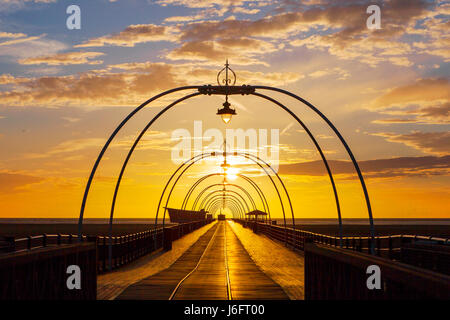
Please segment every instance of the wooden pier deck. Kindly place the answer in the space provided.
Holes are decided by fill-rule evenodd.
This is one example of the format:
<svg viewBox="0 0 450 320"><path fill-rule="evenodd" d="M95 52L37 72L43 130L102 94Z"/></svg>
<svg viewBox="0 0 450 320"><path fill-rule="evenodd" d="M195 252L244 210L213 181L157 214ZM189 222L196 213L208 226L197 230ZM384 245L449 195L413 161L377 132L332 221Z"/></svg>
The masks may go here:
<svg viewBox="0 0 450 320"><path fill-rule="evenodd" d="M227 222L219 222L208 231L171 266L163 271L144 279L130 286L119 295L116 299L151 300L165 300L169 299L184 300L197 300L282 299L289 299L283 289L257 267Z"/></svg>

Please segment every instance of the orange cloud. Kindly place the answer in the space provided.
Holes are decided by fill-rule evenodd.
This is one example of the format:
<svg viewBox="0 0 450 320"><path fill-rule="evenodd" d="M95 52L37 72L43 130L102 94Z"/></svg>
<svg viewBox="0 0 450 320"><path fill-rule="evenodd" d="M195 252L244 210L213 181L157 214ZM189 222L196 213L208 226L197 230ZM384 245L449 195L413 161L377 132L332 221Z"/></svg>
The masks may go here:
<svg viewBox="0 0 450 320"><path fill-rule="evenodd" d="M450 155L439 157L434 156L418 157L402 157L386 159L380 159L360 161L358 163L366 178L378 178L406 176L446 175L449 175L450 163ZM280 164L279 174L298 175L325 176L327 172L322 161L318 160L291 164ZM334 160L328 160L329 164L332 169L333 174L346 175L354 175L355 171L353 165L350 161Z"/></svg>
<svg viewBox="0 0 450 320"><path fill-rule="evenodd" d="M425 132L415 131L408 134L384 133L373 134L378 136L385 137L387 141L404 144L426 153L441 155L446 155L450 154L450 132L447 131L443 132Z"/></svg>
<svg viewBox="0 0 450 320"><path fill-rule="evenodd" d="M57 76L36 78L17 85L14 89L0 92L0 105L21 106L28 105L53 107L70 105L79 106L96 106L135 105L147 99L148 97L167 89L188 84L207 84L213 82L217 73L216 69L199 68L191 64L177 65L172 65L161 63L130 63L126 64L113 65L101 70L92 71L70 76ZM281 85L294 82L301 78L299 74L288 72L270 73L254 72L243 70L239 72L239 83L264 83L268 85ZM111 72L116 69L120 72Z"/></svg>
<svg viewBox="0 0 450 320"><path fill-rule="evenodd" d="M0 38L19 38L26 37L26 34L22 33L16 33L4 32L0 32Z"/></svg>
<svg viewBox="0 0 450 320"><path fill-rule="evenodd" d="M77 45L74 47L101 47L107 45L111 45L127 47L133 47L139 43L161 41L175 41L176 39L172 33L170 27L151 24L141 24L139 25L131 25L122 31L118 33L97 38L92 39L82 44Z"/></svg>
<svg viewBox="0 0 450 320"><path fill-rule="evenodd" d="M87 64L93 65L103 63L103 60L91 60L103 55L105 54L101 52L69 52L67 53L59 53L47 56L33 57L19 60L19 63L26 65L42 64L53 65L64 65Z"/></svg>
<svg viewBox="0 0 450 320"><path fill-rule="evenodd" d="M431 101L450 101L450 83L448 79L442 78L438 79L421 79L412 84L398 87L391 90L387 93L375 100L373 104L375 108L387 108L395 105L398 106L405 106L412 103L420 104L421 103L428 103Z"/></svg>
<svg viewBox="0 0 450 320"><path fill-rule="evenodd" d="M0 172L0 192L5 193L13 193L19 191L29 185L33 184L38 183L44 180L43 178L33 176L25 174L12 172Z"/></svg>
<svg viewBox="0 0 450 320"><path fill-rule="evenodd" d="M167 57L172 60L191 60L204 61L223 62L228 58L233 61L233 64L245 65L266 64L255 56L276 51L278 49L272 44L265 41L247 38L232 39L234 38L215 41L194 41L186 42L180 47L175 49L168 54Z"/></svg>
<svg viewBox="0 0 450 320"><path fill-rule="evenodd" d="M381 110L381 113L389 114L399 116L407 116L408 118L401 118L380 120L376 120L377 123L385 123L389 122L394 123L406 122L429 123L450 123L450 83L448 79L444 78L433 79L433 78L421 79L414 83L394 88L373 101L371 108L375 110ZM416 117L413 119L409 118L412 116Z"/></svg>

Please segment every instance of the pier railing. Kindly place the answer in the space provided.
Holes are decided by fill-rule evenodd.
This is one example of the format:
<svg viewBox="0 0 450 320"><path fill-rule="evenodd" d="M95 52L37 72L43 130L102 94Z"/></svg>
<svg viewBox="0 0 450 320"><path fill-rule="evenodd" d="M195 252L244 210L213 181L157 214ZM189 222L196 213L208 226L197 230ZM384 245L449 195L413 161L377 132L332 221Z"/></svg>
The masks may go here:
<svg viewBox="0 0 450 320"><path fill-rule="evenodd" d="M112 269L118 268L154 251L162 249L166 250L170 250L172 246L172 242L193 231L205 225L211 221L204 220L167 226L164 228L156 228L146 231L127 235L110 237L106 236L83 236L80 240L78 235L48 234L24 237L6 237L0 238L0 253L13 254L23 252L29 252L44 248L51 248L83 242L91 242L96 243L97 253L97 270L101 273L109 270L109 243L112 242Z"/></svg>
<svg viewBox="0 0 450 320"><path fill-rule="evenodd" d="M43 237L34 237L30 240L35 249L21 249L10 254L0 254L0 300L96 300L97 272L95 262L97 253L95 243L91 242L76 242L63 244L64 239L69 242L69 238L61 237L61 245L52 245L48 243L43 247ZM68 271L70 266L78 266L81 273L80 282L81 290L72 290L67 284L70 271ZM17 238L16 245L22 245L23 241ZM49 243L54 237L46 237Z"/></svg>
<svg viewBox="0 0 450 320"><path fill-rule="evenodd" d="M314 243L307 243L305 249L305 300L353 300L357 299L362 300L424 299L450 299L450 276L445 274L422 268L416 266L363 253ZM377 266L380 271L380 284L378 288L369 288L367 284L368 277L367 270L368 266Z"/></svg>
<svg viewBox="0 0 450 320"><path fill-rule="evenodd" d="M450 239L413 235L392 235L388 236L376 236L374 246L376 255L380 257L407 262L409 264L425 268L446 274L450 274ZM338 237L315 233L293 228L246 220L235 219L235 221L252 230L257 233L263 234L272 239L282 242L287 246L296 250L305 251L305 243L312 242L338 248L348 249L354 251L365 253L370 253L371 243L371 237L342 237L342 248L340 245L340 238ZM424 256L433 257L432 259L424 259Z"/></svg>
<svg viewBox="0 0 450 320"><path fill-rule="evenodd" d="M116 269L145 255L160 249L169 250L172 248L172 242L210 222L206 220L192 222L173 225L162 228L153 229L148 231L121 236L116 236L112 237L112 269ZM97 263L99 272L104 272L109 270L109 247L110 237L106 236L97 237L98 258Z"/></svg>

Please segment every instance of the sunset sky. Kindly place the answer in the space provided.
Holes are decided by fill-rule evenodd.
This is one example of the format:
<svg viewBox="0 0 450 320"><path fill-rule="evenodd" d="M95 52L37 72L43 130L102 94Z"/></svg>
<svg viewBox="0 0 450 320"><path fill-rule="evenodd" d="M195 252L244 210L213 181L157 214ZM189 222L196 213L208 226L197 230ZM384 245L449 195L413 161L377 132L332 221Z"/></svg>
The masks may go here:
<svg viewBox="0 0 450 320"><path fill-rule="evenodd" d="M450 218L450 76L450 2L418 0L365 1L293 0L252 1L240 0L98 0L74 1L52 0L0 0L0 217L78 218L84 187L97 155L113 130L131 110L157 93L177 86L215 84L217 73L228 59L237 76L237 84L268 85L290 90L317 106L341 131L361 165L371 199L375 218ZM171 161L171 149L179 142L171 138L175 129L185 129L194 134L194 121L202 121L202 133L213 127L223 131L228 128L279 130L279 172L290 193L297 218L335 218L336 214L331 186L318 154L305 132L287 113L257 97L233 96L229 100L238 113L226 127L216 114L223 102L222 96L192 98L166 113L145 136L132 158L119 193L116 214L118 218L153 217L164 185L178 165ZM317 115L293 99L270 93L291 108L310 128L323 148L335 174L344 218L363 218L367 216L361 188L344 149L334 134ZM173 95L146 108L126 125L105 155L89 196L85 218L104 218L108 216L116 177L129 147L142 128L160 109L181 95ZM218 172L221 158L193 167L180 182L169 205L178 208L187 189L203 174ZM282 217L281 208L268 178L253 166L234 164L241 172L255 179L270 199L272 217ZM366 25L368 4L378 4L381 9L381 30L369 30ZM68 30L66 9L71 3L81 7L81 30ZM238 183L252 191L248 185L236 179ZM219 184L221 177L210 179Z"/></svg>

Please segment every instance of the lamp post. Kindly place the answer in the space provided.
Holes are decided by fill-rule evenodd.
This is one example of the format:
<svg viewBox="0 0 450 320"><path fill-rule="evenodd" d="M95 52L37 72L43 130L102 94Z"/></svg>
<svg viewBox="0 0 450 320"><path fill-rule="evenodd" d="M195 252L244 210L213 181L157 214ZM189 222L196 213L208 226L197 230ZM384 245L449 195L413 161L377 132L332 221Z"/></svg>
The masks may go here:
<svg viewBox="0 0 450 320"><path fill-rule="evenodd" d="M223 108L217 110L217 115L221 116L223 122L226 124L230 122L233 115L237 115L235 109L230 108L231 104L228 101L228 94L229 90L228 89L230 84L233 85L236 83L236 76L233 70L229 66L228 60L227 60L224 68L218 73L217 80L219 86L223 86L225 83L225 101L223 104ZM221 80L221 76L225 70L225 78ZM233 76L232 80L229 76L229 72L231 72Z"/></svg>
<svg viewBox="0 0 450 320"><path fill-rule="evenodd" d="M226 96L226 100L223 104L223 108L219 109L218 108L217 115L221 115L222 121L226 124L228 124L230 122L233 115L236 115L236 113L235 109L230 108L231 105L230 104L228 101L228 96Z"/></svg>

